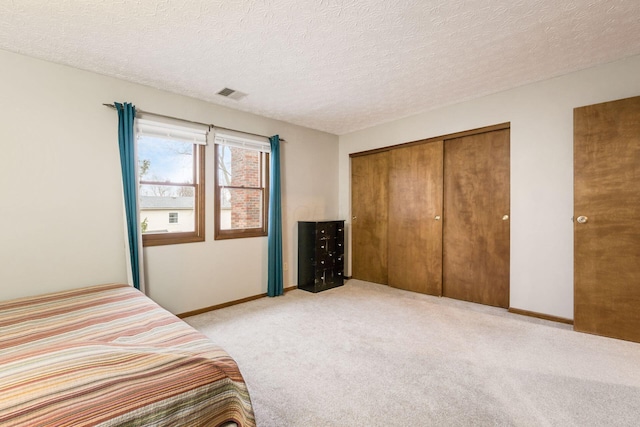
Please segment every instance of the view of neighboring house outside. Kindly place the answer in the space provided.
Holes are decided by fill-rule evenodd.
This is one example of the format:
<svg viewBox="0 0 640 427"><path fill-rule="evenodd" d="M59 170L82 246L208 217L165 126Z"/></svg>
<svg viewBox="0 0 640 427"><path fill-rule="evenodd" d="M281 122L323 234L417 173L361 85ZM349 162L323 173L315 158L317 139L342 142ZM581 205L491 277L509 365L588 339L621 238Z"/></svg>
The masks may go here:
<svg viewBox="0 0 640 427"><path fill-rule="evenodd" d="M143 233L189 232L194 230L194 197L164 196L140 196L140 219ZM224 226L230 227L231 223L231 207L222 205L221 220Z"/></svg>

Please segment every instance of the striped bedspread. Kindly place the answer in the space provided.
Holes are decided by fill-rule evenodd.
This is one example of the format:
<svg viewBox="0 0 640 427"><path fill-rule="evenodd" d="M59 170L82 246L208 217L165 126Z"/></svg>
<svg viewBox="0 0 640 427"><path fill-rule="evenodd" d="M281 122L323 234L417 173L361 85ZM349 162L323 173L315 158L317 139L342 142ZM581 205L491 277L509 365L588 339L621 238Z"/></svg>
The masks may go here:
<svg viewBox="0 0 640 427"><path fill-rule="evenodd" d="M256 426L248 391L236 363L226 352L209 341L206 337L160 307L137 290L127 285L110 284L0 303L0 426L217 426L232 421L243 427Z"/></svg>

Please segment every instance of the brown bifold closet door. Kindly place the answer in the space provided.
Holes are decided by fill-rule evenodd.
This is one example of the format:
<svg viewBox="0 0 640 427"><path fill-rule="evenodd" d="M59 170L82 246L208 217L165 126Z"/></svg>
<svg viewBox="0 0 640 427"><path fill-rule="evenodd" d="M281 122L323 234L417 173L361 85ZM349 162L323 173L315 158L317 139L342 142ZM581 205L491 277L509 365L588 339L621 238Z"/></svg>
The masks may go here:
<svg viewBox="0 0 640 427"><path fill-rule="evenodd" d="M390 150L389 187L389 225L388 284L397 288L439 296L442 294L442 259L443 141L427 143Z"/></svg>
<svg viewBox="0 0 640 427"><path fill-rule="evenodd" d="M352 277L358 279L387 285L388 275L388 234L388 188L389 152L382 152L373 154L351 157L351 163L352 217L351 221L352 237Z"/></svg>
<svg viewBox="0 0 640 427"><path fill-rule="evenodd" d="M575 330L616 338L640 342L640 97L626 99L599 104L574 109L574 326Z"/></svg>
<svg viewBox="0 0 640 427"><path fill-rule="evenodd" d="M509 222L510 204L510 129L505 129L446 140L444 146L444 169L443 296L505 308L509 307L509 278L510 230Z"/></svg>

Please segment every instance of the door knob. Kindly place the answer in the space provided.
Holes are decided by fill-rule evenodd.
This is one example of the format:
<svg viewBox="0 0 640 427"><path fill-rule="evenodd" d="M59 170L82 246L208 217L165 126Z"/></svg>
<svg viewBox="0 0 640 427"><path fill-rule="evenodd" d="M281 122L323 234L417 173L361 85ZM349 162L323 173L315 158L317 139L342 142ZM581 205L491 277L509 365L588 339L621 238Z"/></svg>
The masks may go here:
<svg viewBox="0 0 640 427"><path fill-rule="evenodd" d="M507 221L509 219L509 215L503 215L502 218L503 221Z"/></svg>
<svg viewBox="0 0 640 427"><path fill-rule="evenodd" d="M354 222L357 218L357 216L352 216L352 220L354 220Z"/></svg>
<svg viewBox="0 0 640 427"><path fill-rule="evenodd" d="M439 215L437 215L433 218L437 221L439 221L441 218L441 216Z"/></svg>
<svg viewBox="0 0 640 427"><path fill-rule="evenodd" d="M581 224L587 223L588 219L588 217L584 216L580 216L577 218L577 222Z"/></svg>

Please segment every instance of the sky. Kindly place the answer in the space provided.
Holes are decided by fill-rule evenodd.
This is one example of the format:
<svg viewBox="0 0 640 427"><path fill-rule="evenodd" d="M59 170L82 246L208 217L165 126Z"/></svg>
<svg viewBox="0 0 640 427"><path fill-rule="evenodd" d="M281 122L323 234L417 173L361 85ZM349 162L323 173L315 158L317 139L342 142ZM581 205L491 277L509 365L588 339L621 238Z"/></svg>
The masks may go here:
<svg viewBox="0 0 640 427"><path fill-rule="evenodd" d="M138 137L138 156L139 166L144 159L149 160L150 164L149 170L141 179L151 181L169 181L179 183L193 183L193 144L189 142L181 142L162 139L145 136Z"/></svg>

